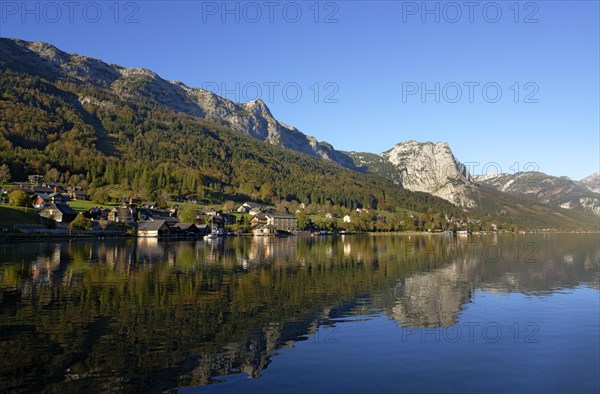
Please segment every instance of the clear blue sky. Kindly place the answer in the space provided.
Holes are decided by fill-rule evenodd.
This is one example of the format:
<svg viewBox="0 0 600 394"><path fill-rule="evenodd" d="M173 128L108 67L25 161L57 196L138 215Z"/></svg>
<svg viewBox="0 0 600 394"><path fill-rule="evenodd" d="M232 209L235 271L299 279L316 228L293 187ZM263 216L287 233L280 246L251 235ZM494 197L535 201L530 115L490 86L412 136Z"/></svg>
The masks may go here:
<svg viewBox="0 0 600 394"><path fill-rule="evenodd" d="M424 2L380 1L316 1L230 2L223 8L223 2L151 1L79 1L72 7L59 2L24 2L1 1L0 36L48 42L64 50L98 58L125 66L150 68L166 79L177 79L192 87L207 87L237 101L256 98L258 91L278 119L341 149L381 153L404 139L447 141L460 161L481 163L473 172L478 175L486 163L497 162L505 173L523 169L529 163L535 163L541 172L578 179L600 170L599 57L599 1L553 1L519 2L518 13L513 1L476 2L471 10L463 1L453 2ZM439 82L439 104L433 92L421 97L422 87L435 91ZM498 86L503 95L495 102ZM463 94L457 97L457 86ZM298 86L303 94L297 97Z"/></svg>

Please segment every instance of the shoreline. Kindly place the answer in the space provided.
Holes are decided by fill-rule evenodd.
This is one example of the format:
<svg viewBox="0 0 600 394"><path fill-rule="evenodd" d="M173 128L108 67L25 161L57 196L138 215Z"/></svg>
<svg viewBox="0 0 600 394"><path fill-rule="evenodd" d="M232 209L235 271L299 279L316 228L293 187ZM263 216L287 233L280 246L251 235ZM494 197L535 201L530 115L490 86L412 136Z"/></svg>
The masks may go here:
<svg viewBox="0 0 600 394"><path fill-rule="evenodd" d="M50 234L16 234L13 233L0 235L0 243L42 242L84 240L125 239L136 239L140 240L145 239L167 241L178 241L203 240L203 236L173 236L151 237L141 237L133 235L122 235L108 234L104 235L88 234L66 234L62 235ZM501 235L552 234L600 234L600 231L526 231L514 233L515 232L479 232L464 234L437 232L415 231L390 231L386 232L356 232L316 234L315 238L346 236L388 236L392 235L397 236L453 236L462 237L466 236ZM252 233L243 233L245 234L223 236L218 238L255 237ZM299 232L291 236L296 236L304 238L309 237L313 237L310 232ZM255 236L258 238L279 238L273 237Z"/></svg>

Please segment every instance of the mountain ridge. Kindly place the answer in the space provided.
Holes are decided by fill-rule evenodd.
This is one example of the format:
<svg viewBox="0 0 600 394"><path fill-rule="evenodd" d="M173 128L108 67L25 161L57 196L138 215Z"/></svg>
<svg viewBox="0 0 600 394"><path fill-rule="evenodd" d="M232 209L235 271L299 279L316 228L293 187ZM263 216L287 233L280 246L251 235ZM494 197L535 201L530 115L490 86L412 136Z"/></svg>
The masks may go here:
<svg viewBox="0 0 600 394"><path fill-rule="evenodd" d="M501 192L529 200L537 201L565 209L572 210L588 211L600 217L600 193L594 192L591 184L597 181L595 174L583 179L588 179L588 183L581 181L574 181L567 177L556 177L540 172L521 172L513 174L489 174L475 178L477 182L485 184Z"/></svg>
<svg viewBox="0 0 600 394"><path fill-rule="evenodd" d="M221 121L230 128L261 140L319 158L337 163L347 168L354 169L352 160L328 144L321 144L316 138L304 134L299 130L276 119L264 101L259 99L245 103L236 103L201 88L190 87L179 81L170 81L162 78L156 73L146 68L127 68L104 62L98 59L64 52L51 44L13 39L0 38L0 52L7 54L2 62L4 66L31 73L32 69L40 76L61 79L65 73L69 77L90 83L101 89L108 89L125 99L144 99L189 115ZM22 64L25 60L28 64L25 69Z"/></svg>
<svg viewBox="0 0 600 394"><path fill-rule="evenodd" d="M566 219L570 228L590 224L587 218L574 213L552 212L546 207L535 205L524 207L519 200L495 191L478 187L464 165L457 160L447 143L405 141L380 154L336 151L333 147L275 119L262 99L241 104L230 101L202 89L191 88L180 82L164 80L152 71L141 68L126 68L78 55L70 55L49 44L0 39L0 70L1 84L0 109L10 121L0 125L0 149L5 151L3 160L22 171L41 168L45 165L60 166L61 170L84 178L95 188L122 183L129 189L148 187L153 191L166 186L184 193L205 188L258 198L275 196L290 201L341 204L346 207L367 206L376 207L407 206L422 210L428 203L446 212L464 213L463 206L480 215L492 218L497 215L510 223L520 213L532 218L529 223L537 228L545 226L560 228ZM232 134L230 130L240 135L282 150L268 149ZM286 151L304 153L320 163L313 162ZM454 206L443 204L435 194L453 200ZM547 221L533 217L540 212L549 215ZM410 195L411 188L422 192Z"/></svg>

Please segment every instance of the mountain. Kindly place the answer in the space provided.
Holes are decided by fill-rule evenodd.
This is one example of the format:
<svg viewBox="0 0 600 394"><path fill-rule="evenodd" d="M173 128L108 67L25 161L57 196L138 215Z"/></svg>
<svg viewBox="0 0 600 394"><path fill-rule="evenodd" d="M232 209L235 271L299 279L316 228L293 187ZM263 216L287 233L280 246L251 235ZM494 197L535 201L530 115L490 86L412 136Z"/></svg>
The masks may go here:
<svg viewBox="0 0 600 394"><path fill-rule="evenodd" d="M465 165L461 163L456 159L447 143L443 142L434 143L430 142L420 142L409 140L398 144L391 149L378 155L361 152L345 152L348 156L352 158L357 169L365 172L376 173L387 177L408 190L426 192L447 200L456 205L470 208L474 208L477 204L474 198L476 191L472 178Z"/></svg>
<svg viewBox="0 0 600 394"><path fill-rule="evenodd" d="M497 220L509 222L516 220L532 228L549 227L558 228L566 221L574 225L585 222L593 228L598 228L597 218L591 217L590 213L598 215L600 211L600 203L599 196L580 184L565 177L559 178L541 174L537 177L528 172L518 177L505 174L474 178L470 175L466 166L456 159L447 143L418 142L410 140L398 144L391 149L378 155L364 152L344 152L353 159L358 171L382 175L409 190L425 192L444 199L481 217L493 217Z"/></svg>
<svg viewBox="0 0 600 394"><path fill-rule="evenodd" d="M566 177L557 177L538 172L521 172L514 174L492 174L476 177L477 182L492 187L497 190L530 201L535 201L570 210L588 211L600 217L600 193L593 192L594 182L598 181L597 173L580 182L574 181Z"/></svg>
<svg viewBox="0 0 600 394"><path fill-rule="evenodd" d="M108 90L125 100L134 99L166 107L176 112L218 121L225 126L260 140L267 141L274 145L287 148L352 168L352 160L326 143L320 143L315 138L304 134L294 127L289 126L275 119L264 102L260 99L246 103L236 103L199 88L191 88L178 81L166 81L153 72L142 68L125 68L88 57L66 53L47 43L7 39L0 39L0 51L3 55L0 64L4 68L9 68L15 71L38 75L45 78L88 83L99 89ZM82 102L93 102L98 105L104 104L89 97L81 97Z"/></svg>
<svg viewBox="0 0 600 394"><path fill-rule="evenodd" d="M520 225L526 228L597 229L597 223L581 211L558 209L501 192L490 186L474 182L464 165L455 158L447 144L407 141L381 154L336 151L333 147L275 119L264 102L234 103L205 90L188 87L179 82L164 80L150 70L123 67L87 57L66 53L48 44L0 38L0 164L8 164L14 181L26 179L27 174L52 172L63 182L84 187L96 201L120 200L132 192L152 200L175 194L216 201L254 199L294 208L294 204L307 203L322 207L350 210L359 207L368 207L396 212L393 218L378 217L382 228L400 228L409 226L411 213L434 217L481 217L489 225L492 221L509 226Z"/></svg>
<svg viewBox="0 0 600 394"><path fill-rule="evenodd" d="M343 167L322 155L337 155L328 144L320 143L273 119L267 107L260 101L244 104L236 104L204 91L185 88L181 84L165 81L149 70L124 68L76 55L69 55L47 44L5 39L0 40L0 164L8 164L15 181L25 180L27 174L44 173L55 167L62 181L87 188L96 201L119 200L134 192L152 200L164 193L191 196L214 201L251 199L274 203L306 203L342 206L348 210L359 207L386 209L402 208L414 212L434 211L458 215L463 212L442 199L423 193L415 193L402 189L384 177L362 174ZM314 145L314 151L301 153L288 148L305 147ZM236 118L235 111L244 112Z"/></svg>
<svg viewBox="0 0 600 394"><path fill-rule="evenodd" d="M591 191L595 193L600 193L600 173L597 172L579 181L579 184Z"/></svg>

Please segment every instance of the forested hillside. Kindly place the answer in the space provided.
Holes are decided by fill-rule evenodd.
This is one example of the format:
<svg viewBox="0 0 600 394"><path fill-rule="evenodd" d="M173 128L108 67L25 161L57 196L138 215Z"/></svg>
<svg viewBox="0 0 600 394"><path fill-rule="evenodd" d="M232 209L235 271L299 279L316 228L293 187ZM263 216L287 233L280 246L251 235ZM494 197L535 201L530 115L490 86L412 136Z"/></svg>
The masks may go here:
<svg viewBox="0 0 600 394"><path fill-rule="evenodd" d="M177 113L155 104L137 100L124 101L109 92L72 82L46 80L41 77L16 73L5 68L0 75L0 162L8 164L15 180L22 179L28 174L45 172L50 167L57 168L63 181L87 186L92 194L106 186L119 185L122 193L137 193L153 199L162 191L180 195L194 194L206 198L216 191L236 197L258 199L269 202L284 199L309 203L342 205L349 208L366 207L385 209L400 207L421 212L432 210L459 214L460 210L443 200L424 193L414 193L402 189L380 176L360 174L312 157L255 140L211 121Z"/></svg>

